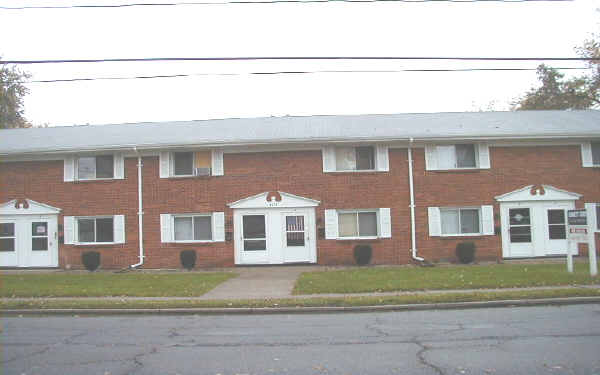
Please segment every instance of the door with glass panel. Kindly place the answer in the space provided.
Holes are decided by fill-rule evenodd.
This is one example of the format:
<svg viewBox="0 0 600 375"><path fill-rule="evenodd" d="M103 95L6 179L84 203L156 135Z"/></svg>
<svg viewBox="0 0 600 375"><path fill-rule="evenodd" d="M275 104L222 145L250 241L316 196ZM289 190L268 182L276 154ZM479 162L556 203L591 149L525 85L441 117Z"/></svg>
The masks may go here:
<svg viewBox="0 0 600 375"><path fill-rule="evenodd" d="M54 267L58 266L57 226L57 217L43 216L18 215L11 218L0 220L0 266L5 267Z"/></svg>
<svg viewBox="0 0 600 375"><path fill-rule="evenodd" d="M15 220L2 220L0 223L0 266L5 267L14 267L18 266L18 254L17 252L19 244L17 238L17 228Z"/></svg>
<svg viewBox="0 0 600 375"><path fill-rule="evenodd" d="M508 208L508 238L510 249L509 257L530 257L535 255L534 248L532 225L534 222L532 215L533 209L530 207L520 207L516 208Z"/></svg>
<svg viewBox="0 0 600 375"><path fill-rule="evenodd" d="M567 231L566 214L565 209L559 208L546 208L545 211L546 215L544 236L545 238L545 251L546 255L559 255L567 253L568 240L567 239Z"/></svg>
<svg viewBox="0 0 600 375"><path fill-rule="evenodd" d="M282 239L283 243L282 245L284 262L307 262L311 261L310 237L309 224L308 222L309 218L307 214L295 212L293 213L282 213L283 233Z"/></svg>
<svg viewBox="0 0 600 375"><path fill-rule="evenodd" d="M241 250L241 257L242 263L269 263L268 253L267 228L267 214L247 214L241 215L241 236L240 240Z"/></svg>
<svg viewBox="0 0 600 375"><path fill-rule="evenodd" d="M57 265L54 259L57 245L56 230L56 221L48 218L35 218L37 219L28 220L25 224L30 235L30 237L26 243L26 247L28 262L28 266L40 267L49 266L57 266Z"/></svg>

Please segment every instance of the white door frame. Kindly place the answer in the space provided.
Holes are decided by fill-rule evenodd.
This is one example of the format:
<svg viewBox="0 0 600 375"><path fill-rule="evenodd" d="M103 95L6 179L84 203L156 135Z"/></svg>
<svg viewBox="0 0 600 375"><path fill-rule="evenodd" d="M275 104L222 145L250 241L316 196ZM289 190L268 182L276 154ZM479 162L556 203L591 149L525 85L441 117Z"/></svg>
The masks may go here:
<svg viewBox="0 0 600 375"><path fill-rule="evenodd" d="M548 224L547 213L548 209L562 209L566 210L575 208L575 202L582 195L566 191L547 185L538 186L530 185L525 187L503 195L495 197L500 203L500 209L502 233L502 254L503 258L532 257L540 257L554 255L563 255L563 252L551 251L547 251ZM531 217L532 254L515 254L511 251L511 246L509 228L510 226L508 214L510 208L529 208ZM572 243L571 247L573 254L577 254L577 245Z"/></svg>
<svg viewBox="0 0 600 375"><path fill-rule="evenodd" d="M317 263L316 234L316 220L315 207L321 202L283 192L265 192L228 204L233 210L234 238L234 260L236 265L255 264L278 264L303 262L310 263ZM304 257L286 258L286 246L284 246L285 223L284 218L286 214L296 214L305 216L305 233L306 243ZM266 251L244 251L242 219L244 215L265 215Z"/></svg>
<svg viewBox="0 0 600 375"><path fill-rule="evenodd" d="M15 224L15 251L12 258L0 254L0 266L5 267L58 267L58 216L60 209L27 199L18 201L13 200L0 205L0 222L10 222ZM32 251L32 222L47 222L48 251Z"/></svg>

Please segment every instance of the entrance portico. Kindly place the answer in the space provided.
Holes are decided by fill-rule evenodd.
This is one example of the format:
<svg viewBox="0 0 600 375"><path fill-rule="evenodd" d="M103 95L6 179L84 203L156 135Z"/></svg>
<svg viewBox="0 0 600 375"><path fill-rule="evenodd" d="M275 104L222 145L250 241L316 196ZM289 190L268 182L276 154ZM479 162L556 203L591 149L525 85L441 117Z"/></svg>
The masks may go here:
<svg viewBox="0 0 600 375"><path fill-rule="evenodd" d="M256 264L311 263L316 263L316 234L315 207L319 205L319 201L282 192L265 192L228 204L233 210L234 230L235 264L241 265Z"/></svg>

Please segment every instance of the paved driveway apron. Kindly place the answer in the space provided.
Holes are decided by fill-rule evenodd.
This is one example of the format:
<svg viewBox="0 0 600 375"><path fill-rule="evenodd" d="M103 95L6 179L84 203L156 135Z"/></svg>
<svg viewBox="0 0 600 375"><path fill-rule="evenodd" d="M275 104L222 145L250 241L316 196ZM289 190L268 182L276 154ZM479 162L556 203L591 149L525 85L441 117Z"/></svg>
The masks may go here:
<svg viewBox="0 0 600 375"><path fill-rule="evenodd" d="M297 279L301 273L315 270L315 266L273 267L239 267L234 270L240 275L219 285L198 299L254 299L277 298L284 298L291 297L292 290Z"/></svg>

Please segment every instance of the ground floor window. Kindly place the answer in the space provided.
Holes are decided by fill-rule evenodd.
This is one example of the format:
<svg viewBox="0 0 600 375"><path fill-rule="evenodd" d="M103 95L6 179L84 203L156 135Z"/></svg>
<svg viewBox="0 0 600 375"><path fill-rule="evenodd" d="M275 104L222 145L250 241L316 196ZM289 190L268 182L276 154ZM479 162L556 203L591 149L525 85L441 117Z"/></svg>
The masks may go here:
<svg viewBox="0 0 600 375"><path fill-rule="evenodd" d="M476 234L480 234L480 213L478 208L440 208L440 212L442 235Z"/></svg>
<svg viewBox="0 0 600 375"><path fill-rule="evenodd" d="M5 252L11 252L15 251L15 223L0 223L0 251Z"/></svg>
<svg viewBox="0 0 600 375"><path fill-rule="evenodd" d="M339 237L377 237L377 212L359 212L339 212L338 215Z"/></svg>
<svg viewBox="0 0 600 375"><path fill-rule="evenodd" d="M77 218L78 238L78 243L110 243L114 242L114 221L113 217L101 217L97 218Z"/></svg>
<svg viewBox="0 0 600 375"><path fill-rule="evenodd" d="M212 219L210 215L197 215L195 216L174 216L174 237L175 241L210 241L213 239L212 234Z"/></svg>

